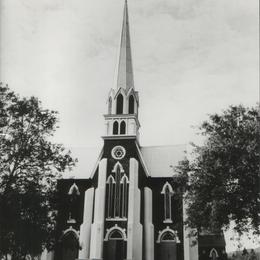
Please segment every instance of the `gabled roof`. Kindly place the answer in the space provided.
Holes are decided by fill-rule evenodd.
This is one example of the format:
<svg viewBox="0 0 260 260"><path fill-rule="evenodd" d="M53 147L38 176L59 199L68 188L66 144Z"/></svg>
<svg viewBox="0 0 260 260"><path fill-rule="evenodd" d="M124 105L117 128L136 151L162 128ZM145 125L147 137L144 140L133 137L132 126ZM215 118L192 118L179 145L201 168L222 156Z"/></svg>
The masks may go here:
<svg viewBox="0 0 260 260"><path fill-rule="evenodd" d="M174 167L178 165L178 162L185 158L186 145L157 146L153 146L141 147L137 144L136 145L139 155L139 159L145 172L147 177L170 177L174 175ZM98 166L98 163L101 158L104 150L100 147L70 147L70 149L74 158L78 158L78 162L71 172L67 172L63 174L63 178L87 179L93 176Z"/></svg>
<svg viewBox="0 0 260 260"><path fill-rule="evenodd" d="M178 165L178 162L184 159L185 155L186 145L173 145L169 146L155 146L141 147L140 150L141 152L146 165L150 176L153 177L170 177L174 175L174 167Z"/></svg>
<svg viewBox="0 0 260 260"><path fill-rule="evenodd" d="M69 149L73 158L77 158L78 160L75 167L73 167L72 171L67 171L63 174L63 178L66 179L70 178L81 179L87 179L91 177L93 175L99 161L103 153L103 151L102 147L69 147Z"/></svg>

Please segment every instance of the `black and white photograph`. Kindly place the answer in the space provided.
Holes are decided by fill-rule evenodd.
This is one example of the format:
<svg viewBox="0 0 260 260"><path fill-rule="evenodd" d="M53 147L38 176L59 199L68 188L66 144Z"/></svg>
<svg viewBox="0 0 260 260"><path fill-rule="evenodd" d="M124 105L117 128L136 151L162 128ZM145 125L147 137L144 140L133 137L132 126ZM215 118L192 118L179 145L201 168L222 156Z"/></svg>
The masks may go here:
<svg viewBox="0 0 260 260"><path fill-rule="evenodd" d="M260 136L259 41L259 0L24 0L0 0L0 260L260 260Z"/></svg>

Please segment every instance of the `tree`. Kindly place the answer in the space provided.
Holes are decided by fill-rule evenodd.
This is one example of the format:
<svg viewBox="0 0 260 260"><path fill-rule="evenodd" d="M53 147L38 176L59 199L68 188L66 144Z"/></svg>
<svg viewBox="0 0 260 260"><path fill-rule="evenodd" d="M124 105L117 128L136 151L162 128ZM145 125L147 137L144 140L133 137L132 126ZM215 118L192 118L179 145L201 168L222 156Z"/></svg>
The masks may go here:
<svg viewBox="0 0 260 260"><path fill-rule="evenodd" d="M188 217L187 222L191 228L203 229L214 231L229 227L231 221L235 223L235 230L240 234L252 230L259 235L259 218L258 214L260 198L259 188L260 148L259 120L257 107L251 108L246 108L241 105L239 106L231 106L221 114L216 114L210 115L208 120L202 123L199 129L205 140L204 144L200 146L193 144L193 150L190 161L187 159L181 162L177 169L181 174L185 176L189 173L189 179L188 192L186 198L188 205L187 213Z"/></svg>
<svg viewBox="0 0 260 260"><path fill-rule="evenodd" d="M42 252L42 248L51 246L55 222L55 198L56 182L62 172L73 167L75 161L62 145L53 143L51 139L57 127L57 112L43 109L40 101L36 97L25 98L21 98L7 87L1 84L0 87L0 255L12 254L12 259L21 259L27 254L36 255Z"/></svg>

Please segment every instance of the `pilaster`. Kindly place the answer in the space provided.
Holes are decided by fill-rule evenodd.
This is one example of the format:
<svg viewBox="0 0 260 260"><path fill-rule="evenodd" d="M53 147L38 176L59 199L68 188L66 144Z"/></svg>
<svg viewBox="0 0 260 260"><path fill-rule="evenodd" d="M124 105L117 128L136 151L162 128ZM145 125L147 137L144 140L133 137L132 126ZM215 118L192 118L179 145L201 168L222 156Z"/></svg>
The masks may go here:
<svg viewBox="0 0 260 260"><path fill-rule="evenodd" d="M105 202L105 195L106 181L107 163L107 159L103 159L99 162L98 177L98 186L95 191L95 198L94 217L94 221L92 225L91 226L91 233L90 254L90 259L94 259L97 260L102 259L103 255L103 250L104 228L104 224Z"/></svg>
<svg viewBox="0 0 260 260"><path fill-rule="evenodd" d="M91 189L86 190L85 194L84 203L84 211L83 222L80 228L80 241L81 249L79 252L79 258L82 259L88 259L90 254L90 246L91 232L91 228L93 213L94 193L94 188L89 188Z"/></svg>
<svg viewBox="0 0 260 260"><path fill-rule="evenodd" d="M143 234L142 226L140 223L140 210L141 204L140 191L138 187L138 161L133 158L130 159L129 180L129 195L128 212L128 216L127 239L127 260L142 260L142 232Z"/></svg>
<svg viewBox="0 0 260 260"><path fill-rule="evenodd" d="M198 244L196 243L197 238L193 236L189 236L192 231L192 229L191 229L185 225L183 225L183 231L184 249L184 260L198 260ZM186 204L184 198L183 200L183 217L184 221L186 220L187 216L186 209L187 211L187 202Z"/></svg>
<svg viewBox="0 0 260 260"><path fill-rule="evenodd" d="M145 260L154 260L154 226L152 222L152 191L150 188L146 187L144 189L144 226L145 246Z"/></svg>

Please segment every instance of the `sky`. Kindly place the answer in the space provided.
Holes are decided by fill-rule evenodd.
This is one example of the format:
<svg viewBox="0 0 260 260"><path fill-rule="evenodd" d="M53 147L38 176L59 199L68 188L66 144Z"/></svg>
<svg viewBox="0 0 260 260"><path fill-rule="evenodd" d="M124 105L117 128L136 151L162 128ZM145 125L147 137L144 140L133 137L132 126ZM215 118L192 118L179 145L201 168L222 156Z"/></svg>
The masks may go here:
<svg viewBox="0 0 260 260"><path fill-rule="evenodd" d="M183 144L193 141L200 142L195 129L209 114L219 112L231 105L243 104L247 106L254 106L259 99L258 6L258 0L128 0L129 16L135 84L135 88L139 93L140 100L139 119L141 123L140 142L143 146L156 145ZM119 45L123 13L124 0L102 0L96 1L82 0L0 0L0 80L22 96L37 96L42 102L44 107L59 111L60 127L55 136L55 141L62 143L69 147L94 147L103 145L101 137L105 131L103 114L107 111L107 96L110 89L115 87Z"/></svg>

